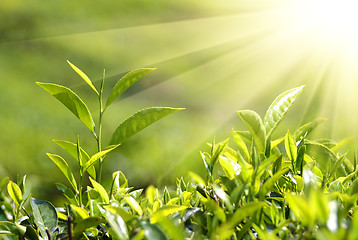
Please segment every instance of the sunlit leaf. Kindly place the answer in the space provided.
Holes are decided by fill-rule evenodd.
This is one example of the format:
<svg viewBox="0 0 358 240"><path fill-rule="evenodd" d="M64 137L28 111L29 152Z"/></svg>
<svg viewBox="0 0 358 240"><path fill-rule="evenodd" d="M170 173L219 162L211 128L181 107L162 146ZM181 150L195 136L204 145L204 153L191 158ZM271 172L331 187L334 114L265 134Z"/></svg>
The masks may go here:
<svg viewBox="0 0 358 240"><path fill-rule="evenodd" d="M288 158L293 162L296 161L297 155L297 148L296 143L294 138L290 133L288 130L287 133L285 137L285 147Z"/></svg>
<svg viewBox="0 0 358 240"><path fill-rule="evenodd" d="M116 145L113 145L111 146L107 149L99 152L93 155L84 166L84 171L86 171L91 167L99 160L107 154L118 147L120 144Z"/></svg>
<svg viewBox="0 0 358 240"><path fill-rule="evenodd" d="M246 145L245 143L238 132L234 131L232 131L233 136L235 141L239 147L240 150L243 154L247 160L250 159L250 155Z"/></svg>
<svg viewBox="0 0 358 240"><path fill-rule="evenodd" d="M266 131L266 138L270 137L272 133L280 122L281 122L285 115L289 110L302 91L304 86L299 86L301 87L294 88L287 91L286 91L278 96L273 102L268 109L266 113L263 121Z"/></svg>
<svg viewBox="0 0 358 240"><path fill-rule="evenodd" d="M312 206L310 206L306 199L305 200L302 196L296 195L290 193L285 195L286 201L287 201L290 208L294 213L297 219L298 220L302 221L302 223L306 225L310 225L314 222L315 218L314 212L313 211Z"/></svg>
<svg viewBox="0 0 358 240"><path fill-rule="evenodd" d="M117 238L118 239L124 240L129 239L127 226L122 218L119 214L115 214L108 210L103 210L102 213L108 222L115 235Z"/></svg>
<svg viewBox="0 0 358 240"><path fill-rule="evenodd" d="M126 222L134 218L134 216L130 213L121 207L117 206L113 206L109 205L110 206L104 206L104 210L105 209L113 213L113 214L120 215L123 220L124 221Z"/></svg>
<svg viewBox="0 0 358 240"><path fill-rule="evenodd" d="M87 128L95 135L94 127L95 128L94 122L88 108L84 102L70 89L66 87L60 85L49 83L44 83L38 82L36 83L48 92L55 97L71 111L76 117L80 119Z"/></svg>
<svg viewBox="0 0 358 240"><path fill-rule="evenodd" d="M152 71L156 69L157 68L141 68L132 71L128 73L119 80L113 88L107 100L106 107L104 108L106 108L119 96L125 91L133 84L139 80L141 78Z"/></svg>
<svg viewBox="0 0 358 240"><path fill-rule="evenodd" d="M262 121L261 117L255 112L251 110L243 110L237 112L251 133L257 148L260 153L265 153L266 143L266 135L265 128Z"/></svg>
<svg viewBox="0 0 358 240"><path fill-rule="evenodd" d="M11 181L10 180L7 186L7 190L10 196L15 203L19 206L21 203L23 199L23 196L20 187L15 183Z"/></svg>
<svg viewBox="0 0 358 240"><path fill-rule="evenodd" d="M72 172L71 171L67 163L61 156L53 154L47 153L48 157L56 164L65 176L72 186L75 191L78 191L76 182Z"/></svg>
<svg viewBox="0 0 358 240"><path fill-rule="evenodd" d="M315 159L321 171L323 170L328 171L332 168L334 163L338 160L334 153L327 147L319 143L313 142L308 142L306 143L307 149L307 151L313 159Z"/></svg>
<svg viewBox="0 0 358 240"><path fill-rule="evenodd" d="M323 118L320 118L316 119L311 122L307 123L300 127L295 131L293 135L295 136L296 141L299 141L301 137L307 136L319 125L327 120L328 119Z"/></svg>
<svg viewBox="0 0 358 240"><path fill-rule="evenodd" d="M53 140L53 141L67 152L74 158L77 160L78 160L77 153L77 145L71 142L67 141L57 140ZM85 165L89 160L90 158L86 151L82 148L80 147L81 152L82 160L81 166ZM94 166L87 168L87 172L91 175L90 176L95 179L96 177L96 172Z"/></svg>
<svg viewBox="0 0 358 240"><path fill-rule="evenodd" d="M101 197L102 201L107 204L109 203L109 197L106 191L102 185L94 180L90 177L89 178L89 179L94 189L98 192Z"/></svg>
<svg viewBox="0 0 358 240"><path fill-rule="evenodd" d="M143 211L141 207L135 199L131 196L124 196L124 198L126 201L131 207L133 209L140 215L144 214L143 213Z"/></svg>
<svg viewBox="0 0 358 240"><path fill-rule="evenodd" d="M175 212L181 211L186 209L189 206L171 205L167 205L162 207L161 208L154 212L150 219L150 220L152 224L156 223L160 221L164 218L170 215Z"/></svg>
<svg viewBox="0 0 358 240"><path fill-rule="evenodd" d="M285 168L277 172L265 182L262 186L261 190L259 194L260 194L260 199L263 200L266 194L271 190L273 186L279 179L280 178L289 171L289 168Z"/></svg>
<svg viewBox="0 0 358 240"><path fill-rule="evenodd" d="M72 69L76 71L81 77L93 90L98 96L99 94L97 90L90 79L89 78L89 77L78 68L69 61L67 59L68 64L70 65Z"/></svg>
<svg viewBox="0 0 358 240"><path fill-rule="evenodd" d="M128 138L150 125L164 117L170 114L184 109L181 108L157 107L143 109L137 112L133 115L128 118L119 125L112 136L111 140L110 145L116 145L121 143Z"/></svg>

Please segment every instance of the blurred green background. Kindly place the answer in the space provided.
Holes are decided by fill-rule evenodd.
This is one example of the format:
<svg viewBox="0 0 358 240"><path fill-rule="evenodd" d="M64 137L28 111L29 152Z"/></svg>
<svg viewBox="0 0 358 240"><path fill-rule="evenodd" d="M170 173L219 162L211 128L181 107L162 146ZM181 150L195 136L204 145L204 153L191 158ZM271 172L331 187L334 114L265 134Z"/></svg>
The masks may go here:
<svg viewBox="0 0 358 240"><path fill-rule="evenodd" d="M84 148L92 155L96 150L95 141L86 128L65 107L35 84L36 81L56 83L70 87L87 102L93 112L99 110L95 96L65 61L69 60L85 72L98 87L104 67L107 73L105 96L122 75L133 69L141 67L156 67L157 71L152 72L130 89L107 110L104 120L104 141L109 142L112 133L121 121L141 108L157 106L185 107L186 110L173 114L132 137L105 161L105 178L109 179L112 172L122 170L128 178L131 185L142 187L152 184L159 186L173 183L177 177L185 176L189 170L201 174L204 170L198 151L208 151L206 143L227 138L232 128L237 130L245 128L235 112L241 109L253 109L262 115L277 95L288 89L305 84L304 92L277 132L277 137L289 128L292 132L296 127L317 117L326 117L330 119L317 132L317 137L332 137L338 140L347 137L354 137L356 133L355 81L344 81L356 77L355 72L342 68L342 60L332 48L332 43L321 43L318 38L299 24L300 15L292 15L292 7L284 1L216 1L212 0L182 1L147 0L101 1L26 1L0 1L0 177L27 174L34 197L50 199L57 192L54 182L64 182L65 178L44 153L48 152L60 154L75 167L74 161L50 140L57 139L75 142L78 134Z"/></svg>

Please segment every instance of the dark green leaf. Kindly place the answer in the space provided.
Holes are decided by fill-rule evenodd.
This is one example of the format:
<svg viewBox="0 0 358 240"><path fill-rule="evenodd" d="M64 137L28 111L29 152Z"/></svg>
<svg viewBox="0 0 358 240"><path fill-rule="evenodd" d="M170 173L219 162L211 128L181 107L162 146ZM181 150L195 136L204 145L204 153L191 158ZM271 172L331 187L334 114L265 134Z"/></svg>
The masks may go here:
<svg viewBox="0 0 358 240"><path fill-rule="evenodd" d="M151 224L147 221L142 221L141 224L145 232L145 237L148 239L165 240L167 240L168 239L161 229L156 225L152 224Z"/></svg>
<svg viewBox="0 0 358 240"><path fill-rule="evenodd" d="M286 91L278 96L270 106L267 111L265 115L264 120L263 122L266 130L266 138L270 137L272 133L284 117L295 101L301 93L303 89L304 85L299 87L295 88Z"/></svg>
<svg viewBox="0 0 358 240"><path fill-rule="evenodd" d="M100 224L105 222L106 221L102 218L98 217L91 217L83 219L77 223L73 230L73 235L75 240L80 239L81 239L82 235L83 232L87 229L92 227L96 227Z"/></svg>
<svg viewBox="0 0 358 240"><path fill-rule="evenodd" d="M6 234L13 234L19 237L20 239L23 238L24 235L26 231L26 229L25 227L15 223L7 221L0 221L0 231L5 233Z"/></svg>
<svg viewBox="0 0 358 240"><path fill-rule="evenodd" d="M154 70L156 69L154 68L140 68L142 69L137 69L132 71L128 73L119 80L114 87L111 92L110 95L107 100L106 107L104 108L106 108L118 97L132 85L145 75L149 73Z"/></svg>
<svg viewBox="0 0 358 240"><path fill-rule="evenodd" d="M112 136L112 141L111 139L110 145L116 145L121 143L125 140L153 123L170 114L184 109L182 108L157 107L143 109L128 118L119 125Z"/></svg>
<svg viewBox="0 0 358 240"><path fill-rule="evenodd" d="M29 226L26 227L25 237L30 240L40 240L40 239L36 231L33 227L29 225Z"/></svg>
<svg viewBox="0 0 358 240"><path fill-rule="evenodd" d="M57 226L58 219L57 214L57 213L54 207L50 202L39 200L32 198L31 201L31 206L33 211L34 221L38 228L42 236L45 240L49 240L48 239L45 228L51 229Z"/></svg>
<svg viewBox="0 0 358 240"><path fill-rule="evenodd" d="M71 111L76 117L80 119L89 130L95 135L94 129L95 127L92 117L85 103L70 89L66 87L60 85L49 83L44 83L38 82L36 83L48 92L55 97Z"/></svg>

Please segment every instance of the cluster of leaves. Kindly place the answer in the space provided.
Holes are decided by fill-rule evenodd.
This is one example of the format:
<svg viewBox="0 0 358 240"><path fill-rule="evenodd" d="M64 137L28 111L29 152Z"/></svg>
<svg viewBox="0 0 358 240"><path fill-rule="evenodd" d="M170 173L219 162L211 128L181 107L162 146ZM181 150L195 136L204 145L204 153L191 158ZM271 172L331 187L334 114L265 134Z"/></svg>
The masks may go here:
<svg viewBox="0 0 358 240"><path fill-rule="evenodd" d="M58 166L68 181L70 187L60 184L56 185L66 198L66 205L56 209L50 202L38 200L25 193L25 177L18 179L16 183L6 178L1 181L0 210L0 234L3 239L141 239L324 239L358 239L358 216L356 212L358 196L358 186L356 160L350 161L346 155L337 152L344 142L338 143L328 139L309 140L308 135L325 119L317 119L300 127L292 135L288 130L285 136L272 140L272 134L301 93L304 87L298 87L287 91L278 96L268 109L263 119L255 112L250 110L237 111L239 116L247 127L249 131L232 131L232 144L229 138L221 142L210 144L210 152L200 152L206 169L206 179L190 171L190 181L186 182L183 178L177 179L176 187L165 187L162 191L153 186L137 190L129 187L127 179L121 171L113 173L110 187L106 189L101 183L101 165L105 156L125 140L145 127L165 116L181 109L165 108L151 108L139 111L119 125L108 147L102 151L101 134L101 121L103 113L110 103L136 81L153 69L143 69L135 70L124 76L114 87L103 109L102 104L103 79L100 92L93 85L87 76L71 63L70 65L83 78L98 96L100 105L99 126L97 133L89 109L78 96L66 87L47 83L37 83L53 95L78 117L93 134L98 144L98 152L90 157L80 145L78 138L77 143L54 141L78 161L80 171L78 181L63 157L53 154L48 154L49 158ZM87 173L91 186L84 186L83 180Z"/></svg>

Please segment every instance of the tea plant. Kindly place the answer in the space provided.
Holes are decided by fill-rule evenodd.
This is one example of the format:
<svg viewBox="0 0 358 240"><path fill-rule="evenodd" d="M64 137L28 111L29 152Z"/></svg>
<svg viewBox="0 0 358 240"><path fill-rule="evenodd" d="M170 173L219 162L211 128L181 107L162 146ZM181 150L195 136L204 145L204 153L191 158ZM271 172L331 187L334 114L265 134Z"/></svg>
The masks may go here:
<svg viewBox="0 0 358 240"><path fill-rule="evenodd" d="M70 63L71 67L85 80L98 97L100 109L98 128L95 128L90 112L83 101L71 90L63 86L47 83L37 83L53 95L78 117L91 132L97 142L98 152L90 157L80 145L78 137L77 143L54 141L76 159L80 168L79 179L76 180L66 161L58 155L48 154L49 158L58 166L70 184L71 188L61 184L55 184L64 195L67 202L63 207L55 208L50 202L37 200L29 195L25 196L25 178L19 178L16 183L6 178L0 182L0 235L4 239L196 239L358 239L358 215L357 211L358 187L356 157L352 161L338 151L345 141L337 143L329 139L309 140L310 133L326 119L317 119L302 126L292 133L289 131L283 136L273 139L273 133L303 90L302 86L287 91L278 96L270 106L263 118L250 109L237 112L249 131L232 131L232 142L229 138L221 142L209 144L209 151L200 153L206 171L205 178L193 172L189 173L189 182L182 178L177 179L176 187L165 187L162 191L154 186L136 190L128 186L128 181L121 171L114 171L110 188L106 189L100 182L103 161L105 156L116 148L127 138L159 119L181 109L173 108L152 108L141 110L122 122L113 134L112 139L106 148L102 148L101 134L103 113L112 102L131 85L153 69L141 69L133 71L124 76L114 87L105 105L102 102L104 76L99 92L82 71ZM84 186L83 181L87 173L92 186ZM98 162L98 168L93 166Z"/></svg>

